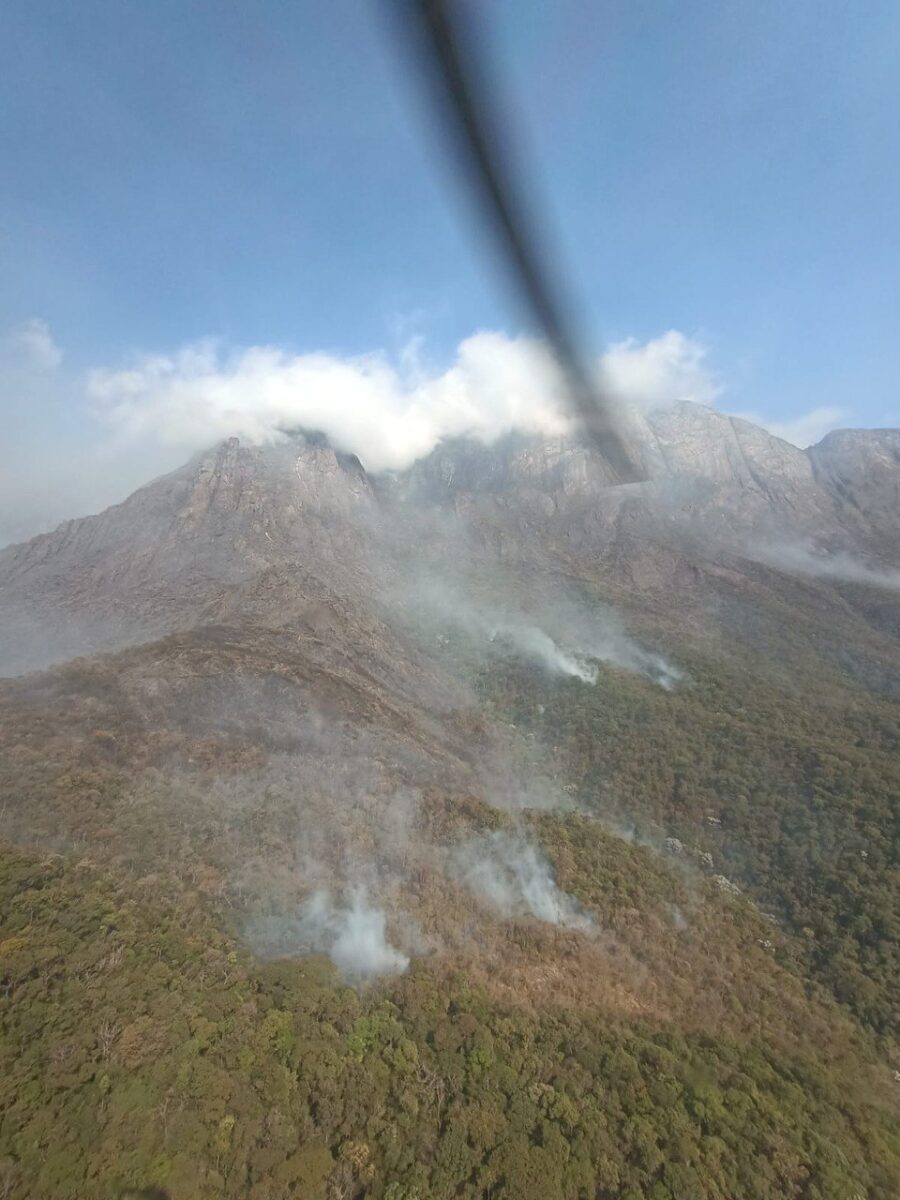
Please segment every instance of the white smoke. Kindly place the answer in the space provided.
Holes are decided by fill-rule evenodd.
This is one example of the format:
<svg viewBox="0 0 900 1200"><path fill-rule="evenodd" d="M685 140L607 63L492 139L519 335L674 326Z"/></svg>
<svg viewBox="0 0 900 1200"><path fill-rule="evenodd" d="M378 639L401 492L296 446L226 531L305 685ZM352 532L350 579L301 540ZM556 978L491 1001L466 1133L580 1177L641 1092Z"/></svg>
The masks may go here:
<svg viewBox="0 0 900 1200"><path fill-rule="evenodd" d="M789 573L885 588L900 591L900 571L868 566L843 551L830 552L816 546L782 541L754 544L747 552L749 557Z"/></svg>
<svg viewBox="0 0 900 1200"><path fill-rule="evenodd" d="M536 626L525 624L514 624L504 621L491 626L488 621L488 640L495 645L507 644L525 658L542 666L551 673L579 679L587 684L596 684L598 676L597 668L577 655L564 650L546 633Z"/></svg>
<svg viewBox="0 0 900 1200"><path fill-rule="evenodd" d="M586 931L592 928L592 920L575 898L560 889L554 880L549 862L535 846L521 837L498 831L472 839L456 850L450 864L460 882L506 917L530 915L542 921L575 930Z"/></svg>
<svg viewBox="0 0 900 1200"><path fill-rule="evenodd" d="M582 653L588 657L644 676L666 690L671 690L684 677L682 672L661 655L646 649L626 634L612 614L606 612L602 626L599 621L595 630L587 634L581 643Z"/></svg>
<svg viewBox="0 0 900 1200"><path fill-rule="evenodd" d="M261 919L248 931L251 942L271 955L322 953L329 957L346 980L360 982L382 976L402 974L409 966L409 957L389 943L386 932L387 921L384 910L370 903L366 889L358 887L351 890L347 902L335 901L326 889L317 890L305 901L294 917Z"/></svg>
<svg viewBox="0 0 900 1200"><path fill-rule="evenodd" d="M553 594L544 589L531 595L541 616L540 625L515 606L513 590L498 583L495 590L503 596L504 606L483 602L466 593L455 579L422 575L411 585L405 599L413 602L417 615L487 645L495 654L515 654L544 668L548 673L576 679L593 686L599 679L597 661L642 675L669 691L684 676L662 656L642 646L626 633L618 616L604 604L583 602L567 594Z"/></svg>
<svg viewBox="0 0 900 1200"><path fill-rule="evenodd" d="M503 621L491 635L491 641L505 640L526 658L538 663L552 673L577 678L588 684L596 684L599 676L595 661L643 675L668 691L683 677L682 673L661 656L642 647L624 632L612 613L598 611L589 628L571 626L571 636L578 646L577 650L565 648L543 629L523 622ZM550 621L559 616L550 610L548 616Z"/></svg>

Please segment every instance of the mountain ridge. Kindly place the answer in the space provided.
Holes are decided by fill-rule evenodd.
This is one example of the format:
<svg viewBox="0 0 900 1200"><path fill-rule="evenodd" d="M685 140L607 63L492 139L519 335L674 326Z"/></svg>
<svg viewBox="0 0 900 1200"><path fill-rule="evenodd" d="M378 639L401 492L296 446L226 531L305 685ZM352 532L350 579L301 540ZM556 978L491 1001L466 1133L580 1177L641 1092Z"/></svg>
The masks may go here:
<svg viewBox="0 0 900 1200"><path fill-rule="evenodd" d="M691 408L657 423L675 472L648 484L607 488L603 468L583 447L510 438L493 446L446 444L404 475L372 477L317 436L298 433L271 448L226 441L102 513L0 554L0 685L0 1022L0 1183L13 1200L100 1200L120 1187L162 1183L176 1200L398 1200L489 1195L499 1200L731 1200L894 1199L900 1175L897 1129L898 853L895 800L900 793L900 610L893 578L895 435L838 438L823 451L820 482L803 452Z"/></svg>
<svg viewBox="0 0 900 1200"><path fill-rule="evenodd" d="M426 513L451 512L467 536L510 560L537 557L557 571L570 569L572 558L600 563L618 589L660 590L705 562L715 567L759 557L754 544L786 541L895 567L900 538L893 516L900 498L900 431L836 432L810 451L799 450L746 422L688 403L639 420L645 456L657 456L651 482L610 488L602 459L578 442L509 436L490 446L459 439L442 445L404 472L369 477L355 456L343 455L319 435L295 434L279 444L255 448L229 438L98 515L66 522L53 532L0 550L0 609L4 614L0 667L6 673L191 627L226 599L233 615L240 590L253 594L258 616L266 574L289 606L290 585L276 580L279 573L305 578L311 604L378 586L372 579L402 552L401 539L419 537Z"/></svg>

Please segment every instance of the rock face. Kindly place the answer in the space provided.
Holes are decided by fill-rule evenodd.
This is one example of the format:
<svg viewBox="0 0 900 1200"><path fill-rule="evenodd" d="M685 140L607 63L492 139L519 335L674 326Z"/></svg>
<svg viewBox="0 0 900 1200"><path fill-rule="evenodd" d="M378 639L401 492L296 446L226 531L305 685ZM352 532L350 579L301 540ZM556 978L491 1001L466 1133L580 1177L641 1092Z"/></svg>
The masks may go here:
<svg viewBox="0 0 900 1200"><path fill-rule="evenodd" d="M0 663L7 674L99 649L108 649L203 623L217 604L233 603L236 595L253 590L279 567L318 583L311 591L322 596L345 575L365 541L366 514L374 502L371 485L357 460L337 453L319 439L302 437L285 445L263 448L245 447L234 438L193 459L182 468L139 489L123 503L94 516L65 523L55 531L0 551Z"/></svg>
<svg viewBox="0 0 900 1200"><path fill-rule="evenodd" d="M328 629L342 612L349 625L362 620L374 590L419 537L424 558L447 556L441 535L421 534L429 513L449 515L470 542L508 562L541 563L549 570L598 572L625 593L683 588L697 572L743 571L755 546L775 540L859 555L880 569L897 569L900 542L900 431L835 432L809 451L801 451L749 423L699 406L683 404L633 421L632 442L652 476L648 483L611 488L605 464L583 444L509 437L490 447L464 440L445 443L404 473L371 480L356 458L338 453L321 437L299 433L278 445L259 448L228 440L99 515L65 523L52 533L0 551L0 673L12 674L96 650L110 649L219 620L251 620L271 628L298 621Z"/></svg>
<svg viewBox="0 0 900 1200"><path fill-rule="evenodd" d="M683 598L687 587L709 587L710 574L723 567L745 573L756 562L773 562L770 547L816 549L841 557L850 555L881 573L895 571L900 557L898 432L872 431L834 435L811 451L803 451L746 422L688 403L634 421L634 441L651 477L648 483L610 488L604 466L583 445L511 437L488 448L461 441L444 444L395 482L404 501L452 509L497 555L534 562L549 557L579 575L586 563L629 596L640 590L675 591ZM790 556L781 552L783 566Z"/></svg>
<svg viewBox="0 0 900 1200"><path fill-rule="evenodd" d="M872 532L892 556L896 566L900 552L900 430L885 429L881 430L848 430L832 432L807 452L817 481L833 500L836 511L844 521Z"/></svg>
<svg viewBox="0 0 900 1200"><path fill-rule="evenodd" d="M873 552L886 532L895 538L897 522L880 517L897 508L900 468L897 458L900 432L864 431L829 435L819 447L803 451L745 421L691 403L684 404L634 421L634 438L651 478L648 483L611 488L604 466L585 447L560 441L542 442L511 437L488 449L459 440L440 447L411 469L403 483L406 494L419 500L483 509L508 502L537 517L561 517L572 530L580 522L591 522L599 539L611 538L623 522L649 529L673 525L726 539L733 546L739 536L782 534L857 542L861 535Z"/></svg>

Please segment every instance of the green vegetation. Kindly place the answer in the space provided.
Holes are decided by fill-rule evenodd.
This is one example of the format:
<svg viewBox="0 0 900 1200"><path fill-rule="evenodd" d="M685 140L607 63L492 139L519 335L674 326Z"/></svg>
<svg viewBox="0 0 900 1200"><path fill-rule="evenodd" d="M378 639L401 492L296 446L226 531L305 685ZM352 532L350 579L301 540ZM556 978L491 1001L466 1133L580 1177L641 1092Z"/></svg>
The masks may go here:
<svg viewBox="0 0 900 1200"><path fill-rule="evenodd" d="M723 653L688 647L676 656L688 678L669 693L634 675L604 668L596 688L498 660L478 681L481 700L448 734L474 748L503 724L578 808L513 816L449 785L420 786L399 827L381 822L399 774L379 776L357 805L340 791L340 756L305 759L288 726L307 701L302 670L280 643L253 647L206 631L0 687L0 1170L4 1200L113 1200L129 1189L164 1187L172 1199L432 1200L478 1196L507 1200L888 1200L900 1194L896 1033L900 736L897 700L790 645L778 668L736 645ZM406 976L358 991L345 986L322 958L259 963L240 939L245 920L266 897L294 905L304 890L298 847L308 826L326 831L316 849L336 880L344 858L377 858L404 887L399 905L440 953L415 956ZM444 872L449 849L486 828L525 833L544 847L558 883L593 916L592 936L524 918L501 920ZM267 741L265 702L287 717ZM248 719L236 713L235 694L253 699Z"/></svg>
<svg viewBox="0 0 900 1200"><path fill-rule="evenodd" d="M2 1040L0 1064L0 1179L5 1197L87 1198L113 1196L126 1187L165 1186L173 1197L369 1197L390 1200L465 1195L526 1200L530 1197L676 1200L893 1199L900 1176L900 1147L893 1115L877 1086L831 1072L817 1055L786 1054L766 1041L680 1031L670 1024L562 1009L533 1012L500 1005L460 977L447 979L420 962L404 979L360 994L340 985L320 959L256 965L215 925L202 905L166 902L163 889L91 865L6 851L0 869Z"/></svg>
<svg viewBox="0 0 900 1200"><path fill-rule="evenodd" d="M625 672L604 671L596 688L542 681L532 672L510 667L483 677L483 692L520 727L539 736L561 773L572 782L575 796L587 807L663 847L665 836L678 837L694 867L724 874L745 889L799 937L806 970L820 980L870 1028L897 1036L900 987L900 704L850 687L823 687L821 676L792 677L790 686L777 686L771 670L764 676L750 659L713 664L695 654L688 659L688 682L667 693ZM713 866L703 868L703 853L711 855Z"/></svg>

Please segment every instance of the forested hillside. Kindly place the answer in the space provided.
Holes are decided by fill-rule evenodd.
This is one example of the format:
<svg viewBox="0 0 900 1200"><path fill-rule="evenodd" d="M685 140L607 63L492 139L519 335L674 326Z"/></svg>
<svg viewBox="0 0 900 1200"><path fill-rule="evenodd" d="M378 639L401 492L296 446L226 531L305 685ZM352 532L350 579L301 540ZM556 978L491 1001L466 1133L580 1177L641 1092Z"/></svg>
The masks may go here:
<svg viewBox="0 0 900 1200"><path fill-rule="evenodd" d="M491 707L531 730L569 770L582 812L511 815L435 792L422 801L431 838L447 848L477 829L528 826L552 863L556 880L592 916L597 937L547 926L526 915L483 927L480 942L414 960L405 976L353 989L320 957L259 962L242 939L242 906L254 900L233 882L241 859L255 852L275 871L291 860L283 844L301 833L302 815L277 790L254 787L226 839L219 807L223 777L246 783L272 753L241 738L183 737L141 727L104 670L70 671L29 698L23 718L6 711L2 782L5 828L35 849L3 852L4 1178L8 1196L110 1196L126 1184L163 1184L175 1196L523 1196L784 1197L893 1196L900 1175L896 1083L885 1035L890 1026L895 944L889 914L897 896L885 823L896 791L896 754L867 755L867 803L855 806L849 782L861 739L893 736L884 709L815 729L759 683L736 698L726 677L708 678L698 661L678 699L612 670L593 688L510 667L483 676ZM431 866L409 883L424 929L449 944L451 926L485 920ZM753 772L768 778L774 762L785 782L776 796ZM779 708L777 739L765 704Z"/></svg>
<svg viewBox="0 0 900 1200"><path fill-rule="evenodd" d="M92 864L6 852L2 861L4 1036L2 1085L5 1195L106 1196L125 1184L163 1182L174 1196L446 1196L450 1195L753 1198L865 1196L885 1200L894 1195L900 1162L890 1077L878 1067L874 1048L814 1004L799 1016L828 1039L828 1050L786 1043L776 995L760 1012L754 985L723 1000L735 1015L705 1033L701 1022L590 1006L501 1000L462 974L418 964L403 979L361 992L340 985L326 961L256 963L215 925L198 897L166 898L159 879L124 878ZM646 903L651 892L638 877L616 901ZM528 927L509 929L510 939L529 941ZM751 1005L753 1033L744 1028L743 1006ZM711 967L721 950L714 942L707 949Z"/></svg>
<svg viewBox="0 0 900 1200"><path fill-rule="evenodd" d="M776 688L760 680L751 663L738 659L728 664L693 661L690 684L671 696L642 688L622 673L605 677L594 689L557 689L550 699L535 690L534 679L513 671L492 673L483 686L521 726L531 725L566 767L582 804L707 874L725 874L796 935L805 966L872 1030L897 1035L900 986L900 810L900 731L896 702L866 695L860 690L818 687L814 706L805 687Z"/></svg>
<svg viewBox="0 0 900 1200"><path fill-rule="evenodd" d="M408 478L370 483L358 465L314 441L268 452L227 444L105 513L3 553L0 563L9 678L0 681L0 1195L12 1200L112 1200L135 1188L161 1188L173 1200L237 1196L261 1200L526 1200L893 1200L900 1191L900 1055L897 1042L900 683L896 597L885 564L843 579L765 562L749 542L698 541L697 511L740 508L744 476L693 489L676 523L659 496L610 490L555 452L449 450ZM785 449L792 482L751 494L755 525L801 510L807 534L835 498ZM868 543L889 561L884 509ZM855 521L828 514L835 549ZM837 450L828 471L852 483ZM27 659L48 669L13 676Z"/></svg>

